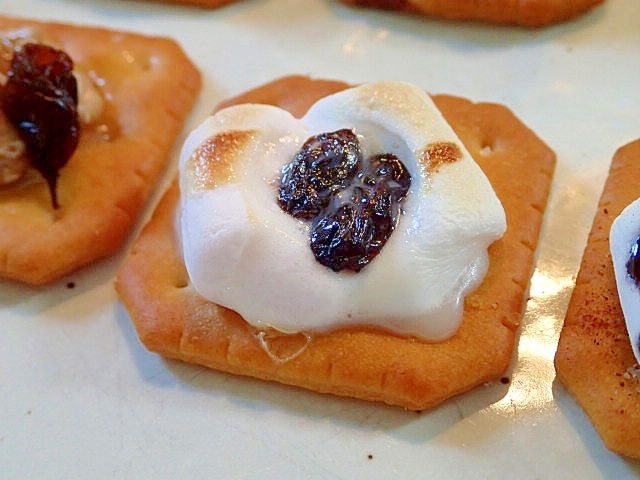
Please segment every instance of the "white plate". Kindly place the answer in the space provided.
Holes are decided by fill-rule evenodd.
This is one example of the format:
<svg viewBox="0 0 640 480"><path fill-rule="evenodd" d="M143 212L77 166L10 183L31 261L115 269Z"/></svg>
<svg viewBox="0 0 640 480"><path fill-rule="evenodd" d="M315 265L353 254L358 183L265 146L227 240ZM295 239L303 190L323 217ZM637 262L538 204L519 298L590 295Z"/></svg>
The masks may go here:
<svg viewBox="0 0 640 480"><path fill-rule="evenodd" d="M0 281L0 478L151 478L519 478L618 478L640 475L640 463L628 461L607 451L580 409L555 378L552 361L564 313L611 157L618 146L640 137L640 1L612 0L575 21L540 30L440 22L381 12L348 9L330 0L245 0L216 11L121 0L22 0L0 5L0 13L102 25L176 37L205 73L205 89L187 127L196 126L219 100L284 74L296 73L361 82L385 79L409 80L430 92L505 103L558 153L558 164L519 342L507 385L498 382L476 389L421 415L375 404L318 395L288 387L244 379L166 360L144 350L113 290L112 279L123 253L41 289Z"/></svg>

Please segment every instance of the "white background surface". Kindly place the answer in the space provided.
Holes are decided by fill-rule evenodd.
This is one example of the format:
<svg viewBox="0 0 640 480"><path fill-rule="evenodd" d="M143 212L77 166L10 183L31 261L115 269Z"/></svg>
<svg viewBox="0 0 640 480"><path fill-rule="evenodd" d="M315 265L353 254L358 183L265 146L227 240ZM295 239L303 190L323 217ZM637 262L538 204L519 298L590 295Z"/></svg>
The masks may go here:
<svg viewBox="0 0 640 480"><path fill-rule="evenodd" d="M235 377L163 359L146 351L139 343L126 312L118 302L111 283L123 252L41 289L0 280L0 478L118 479L123 478L403 478L617 479L640 476L640 464L608 452L577 405L555 379L552 362L561 323L611 156L618 147L640 136L640 1L613 0L575 21L541 30L442 22L380 12L348 9L330 0L246 0L214 12L135 1L80 0L2 0L0 13L101 25L176 37L204 73L205 88L186 128L196 126L219 100L282 75L295 73L360 82L394 78L413 82L432 93L449 93L480 101L498 101L508 106L558 153L558 164L523 323L508 386L496 381L420 415L381 405L319 395L297 389ZM157 201L163 182L148 207Z"/></svg>

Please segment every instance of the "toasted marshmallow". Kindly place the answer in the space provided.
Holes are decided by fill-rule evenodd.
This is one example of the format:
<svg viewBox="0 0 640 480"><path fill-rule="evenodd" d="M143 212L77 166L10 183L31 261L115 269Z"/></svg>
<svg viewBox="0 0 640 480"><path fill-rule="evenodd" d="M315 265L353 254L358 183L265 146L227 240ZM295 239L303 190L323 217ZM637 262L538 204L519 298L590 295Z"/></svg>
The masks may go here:
<svg viewBox="0 0 640 480"><path fill-rule="evenodd" d="M627 266L632 254L632 249L640 234L640 198L627 206L613 222L610 232L610 246L618 294L632 348L637 361L640 363L640 287L628 272Z"/></svg>
<svg viewBox="0 0 640 480"><path fill-rule="evenodd" d="M464 296L480 284L488 267L488 246L503 235L506 225L504 210L490 183L427 94L416 87L400 82L383 82L349 89L319 100L301 120L285 111L272 106L248 104L226 108L211 116L190 134L182 149L180 164L181 207L180 231L185 264L192 284L203 297L237 312L256 328L273 328L285 333L320 332L351 326L372 326L433 341L444 340L456 331L461 321ZM378 256L360 272L335 272L317 262L309 246L309 225L282 211L276 201L281 171L310 136L341 129L350 127L359 138L364 156L390 152L401 159L413 177L397 227Z"/></svg>

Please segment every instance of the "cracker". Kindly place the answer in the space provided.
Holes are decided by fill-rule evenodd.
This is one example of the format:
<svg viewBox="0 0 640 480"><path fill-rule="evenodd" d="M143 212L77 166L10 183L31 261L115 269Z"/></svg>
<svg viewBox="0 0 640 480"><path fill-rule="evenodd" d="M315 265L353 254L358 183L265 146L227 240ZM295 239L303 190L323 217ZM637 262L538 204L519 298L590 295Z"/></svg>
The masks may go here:
<svg viewBox="0 0 640 480"><path fill-rule="evenodd" d="M157 0L161 3L181 5L204 8L205 9L214 9L219 8L238 1L239 0ZM149 1L151 0L144 0Z"/></svg>
<svg viewBox="0 0 640 480"><path fill-rule="evenodd" d="M542 27L571 19L584 13L605 0L530 0L526 1L514 0L481 1L467 0L340 0L342 3L354 6L379 8L389 10L396 10L460 21L478 21L502 24L511 24L529 27Z"/></svg>
<svg viewBox="0 0 640 480"><path fill-rule="evenodd" d="M609 233L612 222L626 206L640 196L640 185L637 180L640 173L640 139L622 147L615 153L589 236L563 325L555 358L557 376L584 410L607 447L612 451L640 459L640 379L632 377L630 370L636 363L628 337L625 321L619 302L609 244Z"/></svg>
<svg viewBox="0 0 640 480"><path fill-rule="evenodd" d="M59 210L53 210L46 183L35 174L22 182L0 188L0 276L33 284L43 284L116 251L121 246L137 220L146 199L169 160L172 149L201 87L200 73L176 42L170 39L90 27L53 23L44 23L0 16L0 33L29 27L36 34L66 51L76 64L90 70L94 79L103 84L101 88L107 99L106 108L96 124L82 129L78 147L66 166L61 169L58 185ZM105 138L102 124L108 127Z"/></svg>
<svg viewBox="0 0 640 480"><path fill-rule="evenodd" d="M463 324L454 336L443 342L429 343L366 328L351 328L313 336L308 342L305 336L258 332L234 312L207 301L198 295L190 284L176 241L174 226L175 207L179 197L177 182L173 183L122 265L116 278L116 289L133 322L144 345L153 352L228 372L294 385L321 392L383 402L416 410L432 407L450 397L503 375L510 362L529 278L555 160L555 154L504 106L485 103L475 104L457 97L437 94L433 99L487 174L506 208L508 227L505 237L490 246L491 267L481 287L466 299ZM296 76L283 78L228 101L222 105L252 101L286 106L299 116L318 98L345 88L347 84Z"/></svg>

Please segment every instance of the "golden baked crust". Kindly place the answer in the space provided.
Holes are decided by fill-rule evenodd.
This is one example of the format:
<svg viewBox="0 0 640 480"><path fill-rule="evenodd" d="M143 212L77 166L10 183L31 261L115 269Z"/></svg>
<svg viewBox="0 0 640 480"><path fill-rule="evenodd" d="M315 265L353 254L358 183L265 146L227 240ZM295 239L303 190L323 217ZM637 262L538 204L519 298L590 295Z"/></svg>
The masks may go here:
<svg viewBox="0 0 640 480"><path fill-rule="evenodd" d="M213 9L221 7L239 1L237 0L156 0L162 3L181 5L198 7L208 9ZM143 0L146 1L152 1L150 0Z"/></svg>
<svg viewBox="0 0 640 480"><path fill-rule="evenodd" d="M0 276L33 284L43 284L115 251L120 247L133 226L148 195L168 161L173 145L201 87L200 73L176 43L169 39L81 26L53 23L44 23L0 16L0 33L29 27L35 35L46 39L65 51L100 83L107 99L105 111L97 125L83 129L77 149L66 166L61 169L58 184L59 210L53 210L45 182L37 174L19 184L0 187ZM103 131L99 125L106 125L109 131Z"/></svg>
<svg viewBox="0 0 640 480"><path fill-rule="evenodd" d="M612 222L626 206L640 196L640 185L637 180L640 173L640 139L622 147L615 153L592 227L563 325L555 358L557 377L568 389L585 411L607 447L612 451L640 459L640 380L631 377L627 370L636 364L618 297L609 245L609 233Z"/></svg>
<svg viewBox="0 0 640 480"><path fill-rule="evenodd" d="M474 0L338 0L343 3L354 6L369 7L391 10L398 10L454 20L466 21L473 20L494 23L519 25L527 27L541 27L568 20L583 13L604 1L604 0L507 0L480 1Z"/></svg>
<svg viewBox="0 0 640 480"><path fill-rule="evenodd" d="M303 335L280 335L268 333L261 339L268 342L269 349L262 348L260 333L235 313L202 299L191 286L176 244L174 213L179 195L177 181L171 186L118 272L116 289L146 347L163 355L233 373L300 386L315 391L384 402L417 410L432 407L448 398L502 375L509 365L531 270L539 231L556 156L505 107L494 104L475 104L457 97L439 95L434 97L435 102L490 178L507 211L508 233L490 247L491 266L482 286L466 300L464 321L457 334L444 342L428 343L366 328L345 329L322 335L314 335L308 343ZM222 105L252 101L286 106L299 116L318 98L347 87L345 83L297 77L283 78L228 101ZM286 361L273 361L290 356L296 357ZM527 170L526 180L519 172Z"/></svg>

